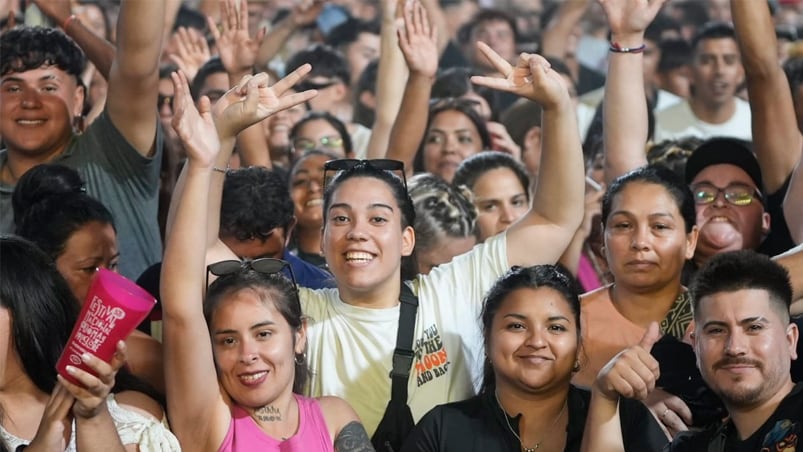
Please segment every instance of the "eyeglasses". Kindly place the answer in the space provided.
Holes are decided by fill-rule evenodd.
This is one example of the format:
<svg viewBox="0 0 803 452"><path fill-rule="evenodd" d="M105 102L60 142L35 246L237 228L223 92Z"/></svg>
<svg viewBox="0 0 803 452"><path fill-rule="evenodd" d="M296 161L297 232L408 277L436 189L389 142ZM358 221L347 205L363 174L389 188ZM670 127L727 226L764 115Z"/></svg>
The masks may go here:
<svg viewBox="0 0 803 452"><path fill-rule="evenodd" d="M174 96L170 95L168 95L158 94L157 101L157 108L160 109L164 106L166 106L170 108L170 110L173 110L173 102Z"/></svg>
<svg viewBox="0 0 803 452"><path fill-rule="evenodd" d="M251 270L265 275L282 274L286 276L289 271L289 276L294 288L296 288L296 295L298 298L297 284L295 276L291 265L286 261L280 259L268 258L259 258L259 259L239 261L237 260L226 260L211 264L207 266L206 281L205 287L208 288L210 274L220 277L237 273L243 271ZM288 269L288 272L283 271Z"/></svg>
<svg viewBox="0 0 803 452"><path fill-rule="evenodd" d="M307 80L301 82L296 84L296 88L297 92L301 92L309 90L322 90L330 87L338 83L341 83L341 81L337 79L333 79L322 82L315 82Z"/></svg>
<svg viewBox="0 0 803 452"><path fill-rule="evenodd" d="M743 184L731 184L724 188L720 188L708 183L701 183L691 186L696 204L701 205L709 204L714 202L721 192L723 193L726 201L735 206L749 206L755 198L764 205L764 201L762 195L758 190L750 186Z"/></svg>
<svg viewBox="0 0 803 452"><path fill-rule="evenodd" d="M339 136L324 136L319 139L318 142L324 150L343 150L343 138ZM293 141L293 148L298 151L306 151L315 149L317 143L313 140L306 138L298 138Z"/></svg>
<svg viewBox="0 0 803 452"><path fill-rule="evenodd" d="M364 160L356 159L339 159L327 161L324 165L324 193L331 180L334 175L330 177L327 176L328 171L347 171L362 168L367 168L379 171L385 171L390 172L400 178L403 183L406 192L407 186L406 176L404 170L404 163L400 161L391 159L368 159Z"/></svg>

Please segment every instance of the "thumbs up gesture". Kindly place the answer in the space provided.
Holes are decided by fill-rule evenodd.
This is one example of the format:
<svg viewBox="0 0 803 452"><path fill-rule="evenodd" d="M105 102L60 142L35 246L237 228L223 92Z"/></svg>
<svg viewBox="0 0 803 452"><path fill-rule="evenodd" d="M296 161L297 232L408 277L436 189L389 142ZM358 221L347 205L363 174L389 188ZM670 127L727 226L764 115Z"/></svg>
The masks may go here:
<svg viewBox="0 0 803 452"><path fill-rule="evenodd" d="M644 400L653 389L660 374L658 363L650 353L652 346L660 339L661 335L657 322L652 322L647 329L639 344L626 349L619 353L604 366L599 373L594 383L594 388L604 397L611 400L618 400L620 396L640 400Z"/></svg>

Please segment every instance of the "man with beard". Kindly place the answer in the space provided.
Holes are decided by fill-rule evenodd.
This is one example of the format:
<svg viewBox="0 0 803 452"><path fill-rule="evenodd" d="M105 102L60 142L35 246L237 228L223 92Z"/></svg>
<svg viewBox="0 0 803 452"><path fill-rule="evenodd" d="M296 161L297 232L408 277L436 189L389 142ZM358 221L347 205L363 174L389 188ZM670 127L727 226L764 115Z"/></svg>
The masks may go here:
<svg viewBox="0 0 803 452"><path fill-rule="evenodd" d="M751 141L751 114L749 104L735 96L744 80L744 72L733 26L727 23L713 22L704 26L692 42L693 54L691 69L691 98L657 113L654 138L655 142L692 136L704 139L717 136L733 137Z"/></svg>
<svg viewBox="0 0 803 452"><path fill-rule="evenodd" d="M791 361L797 358L796 349L799 333L797 326L790 322L789 306L792 300L792 291L786 270L765 256L749 251L718 254L699 272L692 288L695 328L693 339L698 365L705 381L722 399L729 413L728 422L698 433L686 432L675 438L668 450L751 450L799 450L803 443L803 383L794 384L790 377Z"/></svg>
<svg viewBox="0 0 803 452"><path fill-rule="evenodd" d="M803 383L794 384L790 376L791 361L797 359L796 347L799 337L798 326L790 322L789 306L792 300L792 290L786 270L766 256L745 250L718 254L698 273L692 289L693 314L695 325L692 337L697 363L705 382L722 400L728 412L727 418L702 430L689 430L679 433L664 450L669 452L692 451L798 451L803 443ZM651 326L640 344L623 351L603 368L594 385L583 446L594 445L583 450L621 450L621 433L618 429L618 401L620 397L640 398L653 389L660 370L658 363L648 352L658 337L657 328ZM661 417L668 415L671 410L666 408Z"/></svg>

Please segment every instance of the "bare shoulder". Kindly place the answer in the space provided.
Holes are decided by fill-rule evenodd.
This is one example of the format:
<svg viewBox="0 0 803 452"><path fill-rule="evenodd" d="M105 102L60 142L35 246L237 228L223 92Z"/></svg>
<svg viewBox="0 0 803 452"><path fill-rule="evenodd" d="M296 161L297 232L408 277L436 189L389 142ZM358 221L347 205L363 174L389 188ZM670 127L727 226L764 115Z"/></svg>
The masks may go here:
<svg viewBox="0 0 803 452"><path fill-rule="evenodd" d="M145 394L137 391L124 391L114 395L118 405L135 412L147 418L151 418L156 421L161 421L164 417L164 411L162 407L157 401Z"/></svg>

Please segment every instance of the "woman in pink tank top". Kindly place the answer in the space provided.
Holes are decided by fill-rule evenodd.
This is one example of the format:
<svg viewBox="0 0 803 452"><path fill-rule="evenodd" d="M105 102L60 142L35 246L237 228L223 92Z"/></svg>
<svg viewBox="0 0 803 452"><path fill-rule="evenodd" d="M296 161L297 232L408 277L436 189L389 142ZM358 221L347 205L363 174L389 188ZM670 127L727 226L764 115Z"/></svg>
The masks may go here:
<svg viewBox="0 0 803 452"><path fill-rule="evenodd" d="M223 261L204 267L209 186L222 183L226 173L215 171L216 159L223 143L231 146L238 131L276 112L308 100L315 92L284 93L311 69L305 64L270 88L264 73L246 79L226 94L215 107L221 106L213 122L208 99L200 100L200 115L190 97L187 81L183 74L172 74L176 94L174 126L188 154L183 192L177 192L172 230L166 245L161 286L164 318L165 372L170 425L185 451L354 451L373 450L365 430L353 409L342 399L335 397L308 398L301 396L307 375L306 354L306 324L302 316L298 295L289 264L277 259L258 259L251 261ZM247 9L243 6L236 20L245 22ZM210 274L219 277L206 292ZM236 11L231 0L227 0L228 12ZM229 26L224 19L224 33Z"/></svg>

